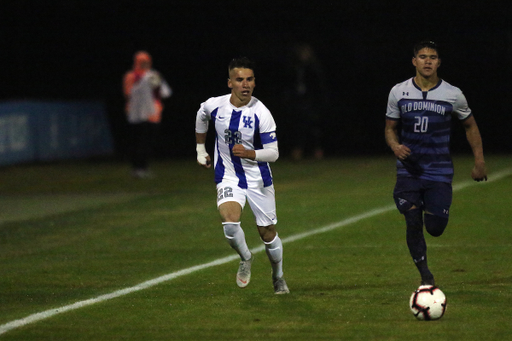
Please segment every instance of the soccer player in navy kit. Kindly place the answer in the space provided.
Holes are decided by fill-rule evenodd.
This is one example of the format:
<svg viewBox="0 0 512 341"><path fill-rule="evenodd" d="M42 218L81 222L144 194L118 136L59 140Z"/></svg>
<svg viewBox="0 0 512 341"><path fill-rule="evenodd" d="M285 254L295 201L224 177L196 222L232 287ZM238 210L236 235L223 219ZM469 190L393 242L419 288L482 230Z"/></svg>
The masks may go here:
<svg viewBox="0 0 512 341"><path fill-rule="evenodd" d="M228 87L232 89L230 94L211 98L201 104L196 117L196 142L197 160L200 165L207 168L211 168L211 159L206 150L205 145L209 122L212 121L215 131L215 152L214 157L215 179L217 186L217 206L221 216L224 234L230 246L239 254L241 259L236 278L237 285L242 288L248 286L251 276L251 266L254 258L247 245L244 232L240 225L241 214L247 200L255 217L258 230L272 267L272 277L275 294L288 294L289 290L283 276L282 262L283 256L282 243L275 228L277 221L274 186L269 162L275 162L279 155L275 122L270 112L261 101L252 96L255 85L254 67L252 62L245 57L231 60L228 69Z"/></svg>
<svg viewBox="0 0 512 341"><path fill-rule="evenodd" d="M449 148L452 115L459 119L465 129L467 139L472 149L475 163L470 176L476 181L488 180L485 164L481 136L474 117L461 90L438 77L437 70L441 63L437 45L430 40L415 44L412 62L416 69L416 76L394 86L389 94L386 117L385 138L388 145L393 151L397 159L397 179L393 194L398 210L404 215L406 224L406 241L413 260L420 273L422 285L435 285L434 277L427 266L427 247L423 233L423 225L429 234L435 237L441 236L447 226L452 197L452 188L453 168ZM401 138L398 134L398 126L401 121Z"/></svg>

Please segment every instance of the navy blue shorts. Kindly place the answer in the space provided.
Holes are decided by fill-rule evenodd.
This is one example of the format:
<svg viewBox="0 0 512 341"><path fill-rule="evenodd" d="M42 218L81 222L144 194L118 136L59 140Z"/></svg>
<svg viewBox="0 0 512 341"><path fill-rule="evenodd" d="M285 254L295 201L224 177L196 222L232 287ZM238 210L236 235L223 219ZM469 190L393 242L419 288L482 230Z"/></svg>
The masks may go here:
<svg viewBox="0 0 512 341"><path fill-rule="evenodd" d="M426 180L416 178L402 177L398 177L394 190L393 195L398 210L402 213L406 212L413 206L420 208L424 211L435 215L448 218L452 199L452 185L449 183Z"/></svg>

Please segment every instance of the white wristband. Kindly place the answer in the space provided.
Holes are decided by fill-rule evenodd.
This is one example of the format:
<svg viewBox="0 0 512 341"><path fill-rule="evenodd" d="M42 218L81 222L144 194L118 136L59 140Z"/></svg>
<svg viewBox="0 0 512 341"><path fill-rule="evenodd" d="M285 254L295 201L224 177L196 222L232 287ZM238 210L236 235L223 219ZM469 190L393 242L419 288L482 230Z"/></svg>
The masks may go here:
<svg viewBox="0 0 512 341"><path fill-rule="evenodd" d="M205 144L197 144L196 147L197 156L197 160L201 165L205 165L207 164L207 160L208 154L206 151Z"/></svg>

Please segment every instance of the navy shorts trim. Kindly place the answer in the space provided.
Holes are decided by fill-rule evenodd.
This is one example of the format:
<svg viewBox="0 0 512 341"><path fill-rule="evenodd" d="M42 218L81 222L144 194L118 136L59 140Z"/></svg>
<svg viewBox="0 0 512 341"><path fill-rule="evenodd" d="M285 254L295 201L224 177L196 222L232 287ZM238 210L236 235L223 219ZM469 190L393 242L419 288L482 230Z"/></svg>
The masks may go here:
<svg viewBox="0 0 512 341"><path fill-rule="evenodd" d="M398 177L394 190L393 195L397 208L402 214L414 206L420 208L425 211L435 215L448 218L449 216L449 211L452 201L452 186L450 183L427 180L409 177Z"/></svg>

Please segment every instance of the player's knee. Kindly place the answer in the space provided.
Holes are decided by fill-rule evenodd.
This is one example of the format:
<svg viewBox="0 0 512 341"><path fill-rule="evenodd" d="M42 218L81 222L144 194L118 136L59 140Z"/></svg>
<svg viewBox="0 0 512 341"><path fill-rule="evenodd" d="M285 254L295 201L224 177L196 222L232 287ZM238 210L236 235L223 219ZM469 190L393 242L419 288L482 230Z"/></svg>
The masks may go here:
<svg viewBox="0 0 512 341"><path fill-rule="evenodd" d="M220 205L218 208L222 221L227 223L231 222L240 222L240 219L242 210L242 206L237 202L233 201L229 201Z"/></svg>
<svg viewBox="0 0 512 341"><path fill-rule="evenodd" d="M416 206L411 202L407 200L394 195L394 199L396 206L400 213L405 214L405 212L407 212L414 209Z"/></svg>
<svg viewBox="0 0 512 341"><path fill-rule="evenodd" d="M225 222L227 223L223 223L223 228L225 237L229 239L233 239L238 232L242 230L241 229L240 222Z"/></svg>
<svg viewBox="0 0 512 341"><path fill-rule="evenodd" d="M435 237L441 236L443 233L447 225L448 221L448 217L443 217L431 214L425 214L425 225L427 232L431 235Z"/></svg>
<svg viewBox="0 0 512 341"><path fill-rule="evenodd" d="M408 229L422 229L423 225L422 210L417 208L414 208L403 212L404 218L405 216L406 225Z"/></svg>
<svg viewBox="0 0 512 341"><path fill-rule="evenodd" d="M264 242L270 242L276 238L277 233L275 227L275 225L271 225L267 226L258 226L258 230L261 238Z"/></svg>

